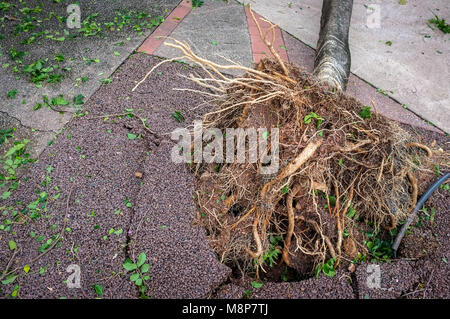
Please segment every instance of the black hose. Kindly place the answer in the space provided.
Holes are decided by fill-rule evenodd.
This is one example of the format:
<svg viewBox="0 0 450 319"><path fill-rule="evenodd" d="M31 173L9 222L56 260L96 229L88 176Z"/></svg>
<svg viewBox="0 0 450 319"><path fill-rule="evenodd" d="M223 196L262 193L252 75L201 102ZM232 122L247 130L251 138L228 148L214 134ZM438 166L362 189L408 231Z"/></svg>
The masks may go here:
<svg viewBox="0 0 450 319"><path fill-rule="evenodd" d="M402 239L405 235L407 229L412 222L420 208L422 207L425 202L439 186L445 182L450 176L450 172L447 172L434 183L424 194L417 203L412 212L398 234L392 246L394 253L394 258L396 258L398 248Z"/></svg>

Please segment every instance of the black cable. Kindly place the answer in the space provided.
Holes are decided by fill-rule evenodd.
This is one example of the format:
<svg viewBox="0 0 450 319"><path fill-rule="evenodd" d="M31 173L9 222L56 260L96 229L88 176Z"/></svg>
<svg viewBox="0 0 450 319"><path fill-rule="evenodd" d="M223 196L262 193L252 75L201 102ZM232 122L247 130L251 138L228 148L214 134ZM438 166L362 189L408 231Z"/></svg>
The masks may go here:
<svg viewBox="0 0 450 319"><path fill-rule="evenodd" d="M403 237L404 237L407 229L413 220L419 210L423 205L427 199L431 196L434 191L450 177L450 172L447 172L434 183L424 194L417 203L412 212L398 234L392 246L394 252L394 256L396 259L397 250Z"/></svg>

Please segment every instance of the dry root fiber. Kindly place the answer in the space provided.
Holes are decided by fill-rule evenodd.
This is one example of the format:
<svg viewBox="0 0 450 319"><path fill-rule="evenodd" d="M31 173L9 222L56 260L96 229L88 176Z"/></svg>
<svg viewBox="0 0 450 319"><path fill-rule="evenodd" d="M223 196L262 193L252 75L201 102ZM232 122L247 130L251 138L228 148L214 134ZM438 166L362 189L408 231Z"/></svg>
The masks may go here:
<svg viewBox="0 0 450 319"><path fill-rule="evenodd" d="M211 245L222 261L237 266L244 272L250 270L265 271L273 261L283 262L303 274L311 273L315 266L335 256L337 266L342 259L351 260L362 246L354 225L357 221L348 212L356 210L362 223L373 223L374 227L391 229L400 220L405 219L417 200L417 181L413 174L426 171L434 152L428 147L415 143L405 131L388 119L375 113L361 113L365 105L341 92L330 92L309 74L291 64L265 59L251 69L236 64L220 65L199 57L193 53L187 44L175 40L167 45L180 49L184 57L197 64L209 75L205 78L191 75L192 80L210 91L205 94L211 97L217 108L205 115L203 121L204 129L211 127L220 128L279 128L279 147L280 171L273 176L260 175L261 163L249 164L231 163L219 164L200 164L195 167L198 178L196 194L199 208L199 220L208 230ZM229 69L241 70L245 73L237 78L225 74Z"/></svg>

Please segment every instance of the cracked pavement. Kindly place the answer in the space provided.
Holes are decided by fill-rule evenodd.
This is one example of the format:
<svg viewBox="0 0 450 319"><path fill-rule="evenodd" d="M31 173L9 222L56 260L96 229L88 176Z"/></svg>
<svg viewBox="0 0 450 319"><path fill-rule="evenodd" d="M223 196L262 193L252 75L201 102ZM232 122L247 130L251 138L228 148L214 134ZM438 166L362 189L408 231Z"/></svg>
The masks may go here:
<svg viewBox="0 0 450 319"><path fill-rule="evenodd" d="M367 296L397 298L406 293L413 293L418 283L429 281L429 274L418 270L421 263L410 261L384 265L388 274L395 268L407 269L411 276L391 276L386 284L394 283L399 289L374 293L363 286L366 279L365 264L360 265L354 275L343 269L336 277L330 278L323 275L318 278L286 283L271 282L258 289L251 289L251 278L245 278L242 282L233 279L231 269L221 264L209 247L204 229L193 224L196 208L193 198L193 177L184 164L176 165L170 160L170 151L175 144L167 134L179 126L186 127L210 108L206 105L193 109L204 102L197 94L171 90L175 88L195 88L191 82L180 76L201 71L176 63L162 65L136 92L131 92L132 88L160 58L141 54L133 54L114 72L115 66L103 65L111 75L112 83L91 89L93 95L86 95L85 116L75 119L68 113L62 115L45 108L29 114L58 119L54 127L35 125L33 134L42 144L35 144L33 149L42 151L38 161L22 174L18 191L2 202L1 223L17 214L12 207L24 208L45 193L40 217L34 222L13 224L11 232L0 232L0 269L14 269L18 275L13 284L0 286L2 296L10 295L17 284L19 298L97 298L93 285L102 285L104 298L139 298L139 292L121 265L128 257L135 261L141 252L145 252L150 266L147 294L154 298L243 298L250 289L250 298L363 298ZM448 233L448 195L436 222L439 226L437 232L444 241L434 257L438 259L449 254ZM5 112L1 106L0 122L18 127L17 137L26 138L31 131L30 122L18 116L7 106ZM81 288L68 288L66 281L70 277L66 267L74 264L81 267ZM430 281L439 297L448 297L448 274L440 277L436 275ZM132 109L144 119L156 135L145 130L138 118L103 118L105 114L125 113L127 109ZM43 244L64 229L64 241L36 260ZM445 143L445 137L421 131L425 137ZM180 111L186 120L179 124L172 116L173 111ZM11 239L17 244L17 250L12 251L7 248ZM448 266L441 264L439 269L444 275ZM46 145L51 138L54 143Z"/></svg>
<svg viewBox="0 0 450 319"><path fill-rule="evenodd" d="M145 251L150 267L147 294L154 298L243 298L247 293L252 298L361 298L367 295L367 289L362 285L366 280L365 264L359 265L356 275L342 269L333 279L322 275L317 279L313 278L296 282L268 282L259 289L252 289L250 277L241 281L233 278L230 268L220 263L208 244L205 230L192 224L197 207L193 200L193 177L184 164L174 164L170 159L170 151L175 144L167 133L178 127L188 126L209 108L202 98L191 92L174 91L173 88L195 88L190 81L180 76L199 71L178 63L164 63L135 93L130 90L144 74L161 59L143 54L133 54L112 77L112 83L101 87L86 104L89 115L71 120L21 179L20 190L5 201L5 206L21 203L25 205L44 192L48 193L47 206L41 210L42 217L31 223L13 225L12 232L0 234L0 247L7 247L9 240L14 240L18 247L16 255L6 249L0 249L0 269L4 269L14 255L10 269L16 269L18 276L14 284L2 286L2 294L10 294L15 285L19 285L20 298L96 298L93 285L102 285L104 298L137 298L140 294L121 265L128 257L135 261L138 255ZM398 286L397 290L370 294L374 297L395 298L414 289L419 276L414 269L414 262L394 262L392 267L412 270L401 277L390 277L383 283ZM63 226L67 229L62 243L34 262L43 242L60 232ZM67 288L66 281L70 274L65 270L72 264L79 265L81 270L81 289ZM148 125L156 134L149 134L137 118L102 118L106 114L122 113L129 108L147 120ZM442 235L449 220L442 215L436 216ZM179 124L171 115L175 110L181 111L186 120ZM444 243L438 254L448 254L448 245ZM120 230L119 234L109 234L110 229ZM23 271L25 265L31 266L28 274ZM442 289L440 281L436 279L437 290ZM64 217L67 212L70 216L64 225ZM391 274L390 264L383 264Z"/></svg>

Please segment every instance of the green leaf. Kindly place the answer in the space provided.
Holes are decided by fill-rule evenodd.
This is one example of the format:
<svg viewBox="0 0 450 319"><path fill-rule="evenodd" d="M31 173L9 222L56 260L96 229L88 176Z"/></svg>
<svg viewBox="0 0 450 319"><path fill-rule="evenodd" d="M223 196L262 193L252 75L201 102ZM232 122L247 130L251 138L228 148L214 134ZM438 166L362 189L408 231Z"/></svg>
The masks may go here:
<svg viewBox="0 0 450 319"><path fill-rule="evenodd" d="M192 8L199 7L201 7L204 3L204 1L202 0L192 0Z"/></svg>
<svg viewBox="0 0 450 319"><path fill-rule="evenodd" d="M99 81L103 84L108 84L112 83L112 79L110 78L105 78L103 79L102 79Z"/></svg>
<svg viewBox="0 0 450 319"><path fill-rule="evenodd" d="M4 156L4 158L6 158L23 149L29 141L29 140L24 139L23 143L17 144L15 145L11 148L8 151Z"/></svg>
<svg viewBox="0 0 450 319"><path fill-rule="evenodd" d="M15 298L18 294L19 290L19 285L15 285L13 292L11 293L11 297Z"/></svg>
<svg viewBox="0 0 450 319"><path fill-rule="evenodd" d="M11 251L17 248L17 244L14 242L16 241L10 240L8 244L9 246L9 248Z"/></svg>
<svg viewBox="0 0 450 319"><path fill-rule="evenodd" d="M139 255L137 263L138 268L139 267L140 267L144 264L146 260L146 256L145 252L143 252Z"/></svg>
<svg viewBox="0 0 450 319"><path fill-rule="evenodd" d="M336 275L336 271L334 267L334 264L336 260L335 258L331 258L324 264L322 270L325 275L329 277L333 277Z"/></svg>
<svg viewBox="0 0 450 319"><path fill-rule="evenodd" d="M318 128L324 119L317 114L313 112L310 112L309 114L305 116L303 120L304 124L309 124L313 121L311 120L314 119L318 120Z"/></svg>
<svg viewBox="0 0 450 319"><path fill-rule="evenodd" d="M336 204L336 197L334 196L329 196L329 199L330 205L335 206Z"/></svg>
<svg viewBox="0 0 450 319"><path fill-rule="evenodd" d="M263 283L255 281L254 280L251 284L253 288L259 289L260 288L263 286Z"/></svg>
<svg viewBox="0 0 450 319"><path fill-rule="evenodd" d="M364 119L372 118L371 117L372 115L371 111L371 107L369 106L365 106L361 111L359 114L360 117Z"/></svg>
<svg viewBox="0 0 450 319"><path fill-rule="evenodd" d="M73 101L75 105L80 105L84 104L84 96L81 94L78 95L73 98Z"/></svg>
<svg viewBox="0 0 450 319"><path fill-rule="evenodd" d="M150 267L150 265L148 264L144 264L143 266L142 264L141 271L143 273L145 273L149 271Z"/></svg>
<svg viewBox="0 0 450 319"><path fill-rule="evenodd" d="M347 212L347 214L346 214L348 218L353 218L355 216L356 212L356 211L352 206L351 204Z"/></svg>
<svg viewBox="0 0 450 319"><path fill-rule="evenodd" d="M59 62L61 62L65 61L65 56L61 54L58 54L57 56L56 54L54 59Z"/></svg>
<svg viewBox="0 0 450 319"><path fill-rule="evenodd" d="M64 98L62 95L57 96L59 97L52 98L51 103L53 105L65 105L69 104L69 101L65 99Z"/></svg>
<svg viewBox="0 0 450 319"><path fill-rule="evenodd" d="M7 93L7 97L10 99L16 98L15 97L18 91L15 89L14 89L8 92Z"/></svg>
<svg viewBox="0 0 450 319"><path fill-rule="evenodd" d="M139 278L135 281L135 283L137 286L141 286L143 281L141 280L143 279Z"/></svg>
<svg viewBox="0 0 450 319"><path fill-rule="evenodd" d="M135 273L130 276L130 281L134 282L139 278L139 274L137 273Z"/></svg>
<svg viewBox="0 0 450 319"><path fill-rule="evenodd" d="M287 185L281 189L282 194L287 194L289 191L289 185Z"/></svg>
<svg viewBox="0 0 450 319"><path fill-rule="evenodd" d="M4 200L8 198L11 194L11 192L7 191L8 192L4 192L2 195L2 199Z"/></svg>
<svg viewBox="0 0 450 319"><path fill-rule="evenodd" d="M28 273L30 269L30 267L27 263L24 267L25 274L26 273Z"/></svg>
<svg viewBox="0 0 450 319"><path fill-rule="evenodd" d="M323 272L326 276L330 277L334 277L336 274L336 270L333 268L334 267L327 264L324 264L323 268Z"/></svg>
<svg viewBox="0 0 450 319"><path fill-rule="evenodd" d="M17 275L15 276L11 276L11 275L1 282L3 285L7 285L13 283L18 276Z"/></svg>
<svg viewBox="0 0 450 319"><path fill-rule="evenodd" d="M176 112L172 113L172 117L174 117L177 121L181 123L183 121L184 121L185 118L184 117L179 111L174 111Z"/></svg>
<svg viewBox="0 0 450 319"><path fill-rule="evenodd" d="M97 295L102 296L103 294L103 286L96 284L93 286L95 293L96 291Z"/></svg>
<svg viewBox="0 0 450 319"><path fill-rule="evenodd" d="M128 139L133 140L137 138L138 137L134 134L130 133L127 134L128 138Z"/></svg>
<svg viewBox="0 0 450 319"><path fill-rule="evenodd" d="M266 138L268 138L270 134L269 131L265 131L262 135L263 139L266 140L268 139Z"/></svg>
<svg viewBox="0 0 450 319"><path fill-rule="evenodd" d="M124 263L123 266L123 268L127 270L127 271L131 271L137 269L137 265L135 264L128 258Z"/></svg>

